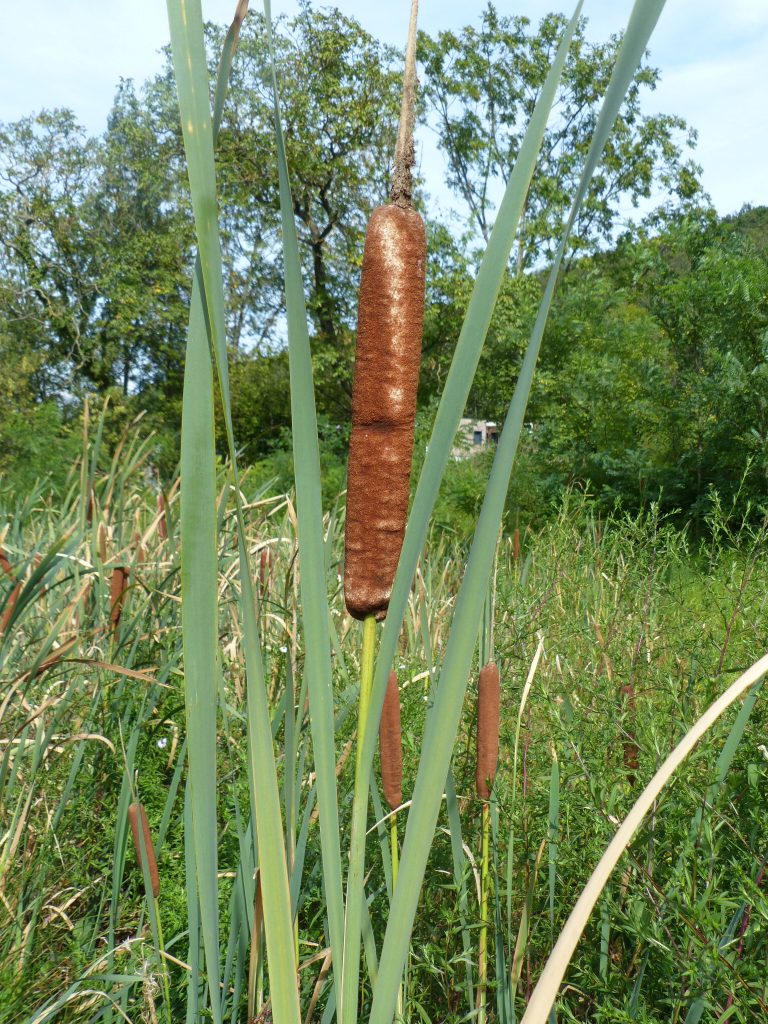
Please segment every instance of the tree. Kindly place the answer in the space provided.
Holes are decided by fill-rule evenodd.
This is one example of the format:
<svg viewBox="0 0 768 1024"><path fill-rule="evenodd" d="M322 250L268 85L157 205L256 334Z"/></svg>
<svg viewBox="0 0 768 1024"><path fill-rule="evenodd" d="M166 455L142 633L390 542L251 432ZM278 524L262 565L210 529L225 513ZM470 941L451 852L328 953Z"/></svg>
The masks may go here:
<svg viewBox="0 0 768 1024"><path fill-rule="evenodd" d="M479 28L468 26L459 33L442 32L434 39L421 34L419 56L424 68L424 90L429 116L436 124L440 147L448 162L447 182L465 204L475 230L484 241L489 237L496 205L515 163L526 127L550 67L566 23L564 15L547 15L534 33L527 18L501 16L489 2ZM637 73L620 112L571 239L574 253L589 251L612 237L622 201L636 204L659 186L678 204L689 204L701 195L697 167L682 155L695 142L695 133L676 115L641 115L641 91L655 88L660 72L643 63ZM543 258L550 258L576 187L620 41L615 37L596 45L585 40L585 19L581 19L564 69L554 122L547 128L537 168L527 199L514 257L518 275Z"/></svg>
<svg viewBox="0 0 768 1024"><path fill-rule="evenodd" d="M97 258L89 211L97 175L98 142L87 137L70 112L61 110L43 113L0 127L0 304L4 332L12 336L35 357L34 389L39 398L52 397L70 388L77 372L91 361L89 338L98 312L99 296L96 284Z"/></svg>

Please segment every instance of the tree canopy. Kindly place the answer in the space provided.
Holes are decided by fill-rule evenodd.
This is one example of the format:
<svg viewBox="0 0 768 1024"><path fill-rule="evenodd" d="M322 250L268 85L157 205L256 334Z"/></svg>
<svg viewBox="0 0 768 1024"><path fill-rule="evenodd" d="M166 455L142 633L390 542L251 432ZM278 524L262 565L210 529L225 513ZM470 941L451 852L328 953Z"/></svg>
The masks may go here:
<svg viewBox="0 0 768 1024"><path fill-rule="evenodd" d="M544 345L524 457L543 501L567 483L580 482L613 500L637 503L663 492L669 503L695 512L705 506L710 488L737 495L748 457L754 498L766 474L766 219L758 209L720 223L706 202L691 155L696 133L672 112L650 113L659 71L644 62L629 92L574 235L572 253ZM104 133L90 139L69 110L46 110L0 127L0 354L15 366L15 379L0 379L0 409L5 431L16 416L36 417L42 436L66 435L87 396L110 394L119 419L147 410L146 423L157 432L155 459L165 473L174 470L194 234L189 206L178 115L169 60L161 73L139 86L120 81ZM377 42L352 18L304 3L296 16L276 23L277 60L295 213L304 265L318 403L330 452L346 437L358 282L365 224L373 207L386 200L398 116L402 54ZM501 14L489 3L477 24L419 39L422 129L436 131L448 185L465 219L443 222L429 198L435 182L422 178L417 198L428 219L429 263L420 403L426 419L441 389L472 285L474 267L565 21L551 14L538 23ZM248 460L274 458L290 425L276 166L264 19L251 13L242 29L217 155L236 434ZM542 278L584 158L619 40L594 41L581 21L470 399L469 415L499 419L509 400L542 287ZM207 27L211 70L215 66L224 31ZM629 224L629 213L654 198L658 210ZM21 458L19 446L0 463L6 470Z"/></svg>

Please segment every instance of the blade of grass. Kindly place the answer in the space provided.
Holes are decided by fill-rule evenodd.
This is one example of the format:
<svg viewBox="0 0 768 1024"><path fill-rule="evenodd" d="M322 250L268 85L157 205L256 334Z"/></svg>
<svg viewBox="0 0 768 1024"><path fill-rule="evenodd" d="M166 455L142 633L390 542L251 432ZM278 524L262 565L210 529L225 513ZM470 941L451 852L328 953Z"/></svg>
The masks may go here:
<svg viewBox="0 0 768 1024"><path fill-rule="evenodd" d="M216 364L233 477L238 529L244 650L246 664L250 779L256 812L260 870L263 878L265 929L272 956L270 962L274 1019L279 1024L298 1024L300 1017L296 976L293 967L293 939L287 864L285 856L276 769L255 610L255 599L247 554L229 394L221 254L218 231L213 143L218 125L211 122L200 0L168 0L174 66L198 246L198 256L193 293L199 312L196 344L198 364L197 373L206 406L213 401L208 341ZM202 850L205 862L197 864L206 961L214 960L218 975L218 931L216 907L215 838L215 695L217 690L216 597L216 494L207 493L204 502L194 496L206 532L194 540L202 572L195 579L201 635L189 637L208 672L207 691L197 664L196 698L206 700L210 713L206 722L194 701L198 729L205 735L205 769L201 758L194 773L190 756L190 776L197 779L206 797L205 806L210 831L198 836L197 794L193 818L196 858ZM199 441L206 472L213 453L212 414ZM216 1024L222 1019L218 993L212 1000ZM213 581L206 559L211 548L215 560ZM236 33L244 6L240 4L233 29ZM185 634L193 632L191 622ZM215 630L212 644L209 630Z"/></svg>
<svg viewBox="0 0 768 1024"><path fill-rule="evenodd" d="M301 598L308 678L310 722L316 771L324 890L328 915L334 984L338 983L342 960L343 916L342 875L335 762L334 720L328 600L326 586L319 449L312 370L301 267L281 121L270 2L265 0L264 7L272 69L272 81L284 257L294 466L297 503Z"/></svg>

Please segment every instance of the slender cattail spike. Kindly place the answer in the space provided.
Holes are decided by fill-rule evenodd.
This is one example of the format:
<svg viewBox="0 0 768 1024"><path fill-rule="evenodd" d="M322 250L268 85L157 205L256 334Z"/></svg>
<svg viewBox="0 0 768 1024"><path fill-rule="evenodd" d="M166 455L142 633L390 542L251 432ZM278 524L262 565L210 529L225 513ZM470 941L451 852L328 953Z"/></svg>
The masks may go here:
<svg viewBox="0 0 768 1024"><path fill-rule="evenodd" d="M120 566L113 569L110 587L110 621L115 632L118 628L123 607L124 595L127 585L128 576L129 572L127 567Z"/></svg>
<svg viewBox="0 0 768 1024"><path fill-rule="evenodd" d="M167 524L167 519L166 504L164 495L161 491L157 497L157 509L160 514L160 517L158 523L158 535L161 540L166 540L168 535Z"/></svg>
<svg viewBox="0 0 768 1024"><path fill-rule="evenodd" d="M137 531L134 535L134 542L136 546L136 560L138 564L143 564L146 560L146 552L142 543L141 534Z"/></svg>
<svg viewBox="0 0 768 1024"><path fill-rule="evenodd" d="M396 673L392 671L389 676L379 729L380 762L381 766L382 788L389 807L393 810L402 805L402 757L400 707L400 699Z"/></svg>
<svg viewBox="0 0 768 1024"><path fill-rule="evenodd" d="M100 556L102 563L107 563L107 530L105 525L103 522L99 524L98 531L98 541Z"/></svg>
<svg viewBox="0 0 768 1024"><path fill-rule="evenodd" d="M499 735L500 693L499 671L497 665L491 662L487 664L481 669L478 683L476 788L478 797L484 800L489 799L496 773L498 760Z"/></svg>
<svg viewBox="0 0 768 1024"><path fill-rule="evenodd" d="M515 526L513 536L513 558L516 565L518 564L520 557L520 532L518 527Z"/></svg>
<svg viewBox="0 0 768 1024"><path fill-rule="evenodd" d="M145 809L142 804L135 802L129 806L128 816L138 863L143 870L141 838L143 833L143 843L147 857L147 865L153 897L157 898L159 894L159 876L154 848Z"/></svg>

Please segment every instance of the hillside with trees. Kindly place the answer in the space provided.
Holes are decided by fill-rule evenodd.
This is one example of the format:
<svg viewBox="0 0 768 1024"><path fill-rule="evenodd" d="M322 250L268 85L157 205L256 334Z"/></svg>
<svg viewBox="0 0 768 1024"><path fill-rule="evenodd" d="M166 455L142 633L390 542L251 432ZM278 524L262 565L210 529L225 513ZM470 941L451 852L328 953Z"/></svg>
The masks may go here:
<svg viewBox="0 0 768 1024"><path fill-rule="evenodd" d="M545 339L511 506L527 517L541 516L567 485L583 486L605 503L637 508L655 498L687 518L705 515L712 487L727 501L758 500L764 491L766 420L765 334L768 323L765 209L748 207L720 221L702 191L692 156L696 132L673 113L647 114L659 72L644 63L636 75L578 223ZM110 401L105 430L108 447L136 416L153 436L153 464L166 480L176 472L186 323L194 235L171 70L141 85L121 81L104 134L88 138L72 111L51 109L0 127L0 399L0 487L22 492L42 476L59 488L80 438L83 403ZM398 111L398 56L341 13L303 8L295 19L279 23L278 52L294 206L304 264L317 395L330 491L343 483L362 236L368 213L384 197ZM536 26L524 18L503 16L490 4L478 25L419 39L423 131L435 131L457 215L442 214L431 196L440 183L421 178L419 200L429 221L428 291L420 395L420 424L426 433L458 335L478 256L564 21L553 14ZM290 421L276 176L263 19L252 15L243 30L222 129L218 160L235 430L244 458L284 487L290 485L286 435ZM558 110L547 136L468 407L468 415L499 420L510 397L553 250L619 41L589 42L583 23L566 67ZM655 211L628 223L626 210L658 199ZM209 26L209 53L218 53L223 30Z"/></svg>

